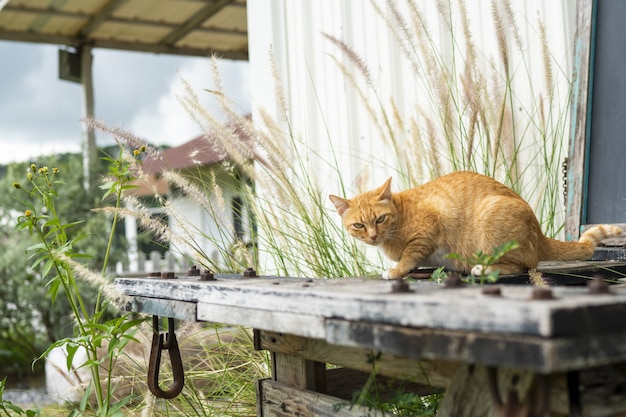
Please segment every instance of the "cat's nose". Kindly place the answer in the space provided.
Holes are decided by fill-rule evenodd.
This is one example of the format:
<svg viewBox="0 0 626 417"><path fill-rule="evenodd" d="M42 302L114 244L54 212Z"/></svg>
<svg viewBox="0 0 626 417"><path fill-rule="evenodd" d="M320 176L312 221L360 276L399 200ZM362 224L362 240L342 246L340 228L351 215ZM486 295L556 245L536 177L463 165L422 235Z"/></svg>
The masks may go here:
<svg viewBox="0 0 626 417"><path fill-rule="evenodd" d="M374 242L376 242L378 235L376 234L374 235L370 235L370 239Z"/></svg>

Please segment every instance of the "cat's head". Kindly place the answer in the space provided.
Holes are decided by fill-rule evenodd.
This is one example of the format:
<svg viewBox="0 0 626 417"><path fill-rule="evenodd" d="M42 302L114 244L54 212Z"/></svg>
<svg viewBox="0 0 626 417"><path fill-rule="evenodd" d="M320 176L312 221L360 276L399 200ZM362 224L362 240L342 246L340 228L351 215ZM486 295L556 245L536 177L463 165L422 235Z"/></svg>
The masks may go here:
<svg viewBox="0 0 626 417"><path fill-rule="evenodd" d="M381 187L366 192L349 199L342 198L334 195L329 196L342 219L344 225L348 232L354 237L370 245L378 245L386 239L389 233L393 232L394 227L396 220L396 208L392 200L392 195L390 187L391 177Z"/></svg>

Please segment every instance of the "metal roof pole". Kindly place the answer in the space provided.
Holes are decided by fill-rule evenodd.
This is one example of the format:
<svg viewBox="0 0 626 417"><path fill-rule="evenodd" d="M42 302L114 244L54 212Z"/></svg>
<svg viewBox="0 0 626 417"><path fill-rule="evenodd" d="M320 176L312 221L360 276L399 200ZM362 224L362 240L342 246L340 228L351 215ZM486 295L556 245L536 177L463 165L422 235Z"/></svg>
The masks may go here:
<svg viewBox="0 0 626 417"><path fill-rule="evenodd" d="M83 45L79 49L81 69L81 82L83 89L84 118L87 120L94 118L94 96L92 67L93 59L91 46ZM82 123L84 140L83 149L83 162L84 184L85 189L91 189L94 184L95 176L95 163L97 156L95 130L90 128L86 123Z"/></svg>

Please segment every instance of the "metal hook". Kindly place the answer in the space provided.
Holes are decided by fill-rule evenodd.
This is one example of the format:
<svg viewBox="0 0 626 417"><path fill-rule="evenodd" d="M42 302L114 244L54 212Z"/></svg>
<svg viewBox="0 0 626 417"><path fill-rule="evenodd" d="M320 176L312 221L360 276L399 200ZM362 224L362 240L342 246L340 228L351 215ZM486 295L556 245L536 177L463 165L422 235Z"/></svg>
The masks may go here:
<svg viewBox="0 0 626 417"><path fill-rule="evenodd" d="M184 373L181 356L174 329L174 318L168 318L168 330L167 334L163 334L159 333L159 319L156 315L152 317L154 330L148 372L148 386L150 390L157 398L170 399L174 398L181 392L184 385ZM159 387L159 373L161 361L161 357L163 350L168 350L173 374L173 383L168 390L164 390Z"/></svg>

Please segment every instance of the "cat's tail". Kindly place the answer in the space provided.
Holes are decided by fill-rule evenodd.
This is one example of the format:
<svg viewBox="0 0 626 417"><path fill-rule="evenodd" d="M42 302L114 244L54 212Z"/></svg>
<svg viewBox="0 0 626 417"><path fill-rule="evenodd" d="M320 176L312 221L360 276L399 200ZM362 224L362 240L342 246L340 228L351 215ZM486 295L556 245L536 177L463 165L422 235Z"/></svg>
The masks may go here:
<svg viewBox="0 0 626 417"><path fill-rule="evenodd" d="M620 227L609 225L597 225L584 232L578 241L565 242L545 237L544 244L540 256L542 261L564 261L587 260L592 257L596 247L602 240L619 236L623 233Z"/></svg>

